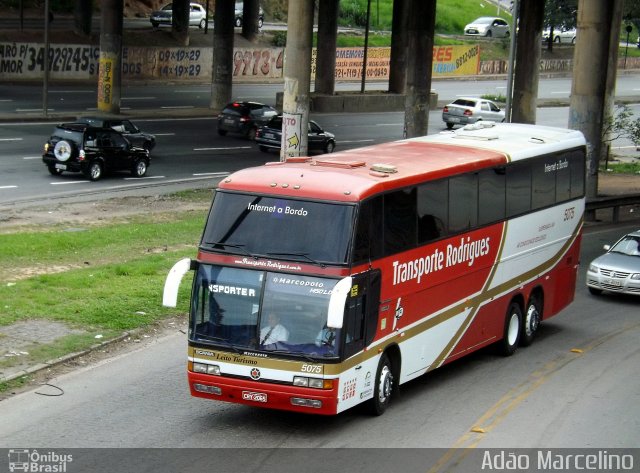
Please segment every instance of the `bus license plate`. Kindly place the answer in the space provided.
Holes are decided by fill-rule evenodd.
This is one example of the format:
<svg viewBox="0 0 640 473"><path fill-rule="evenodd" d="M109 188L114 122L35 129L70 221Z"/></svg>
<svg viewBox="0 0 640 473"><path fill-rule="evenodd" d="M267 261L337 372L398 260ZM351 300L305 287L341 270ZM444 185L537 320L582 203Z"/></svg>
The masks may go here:
<svg viewBox="0 0 640 473"><path fill-rule="evenodd" d="M243 390L242 395L243 400L259 402L266 403L267 401L267 394L263 393L253 392L248 391L244 391Z"/></svg>

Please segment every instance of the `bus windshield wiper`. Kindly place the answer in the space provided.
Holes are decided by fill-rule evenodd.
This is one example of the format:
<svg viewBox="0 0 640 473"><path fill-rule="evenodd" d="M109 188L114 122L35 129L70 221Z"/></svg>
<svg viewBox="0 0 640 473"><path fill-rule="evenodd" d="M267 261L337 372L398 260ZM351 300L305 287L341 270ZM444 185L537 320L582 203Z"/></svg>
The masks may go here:
<svg viewBox="0 0 640 473"><path fill-rule="evenodd" d="M205 241L204 243L208 245L217 246L223 246L226 252L226 248L231 248L241 250L241 254L242 253L248 256L256 258L255 257L255 256L245 249L245 245L241 244L232 244L221 242L213 242Z"/></svg>
<svg viewBox="0 0 640 473"><path fill-rule="evenodd" d="M274 350L264 350L269 353L296 355L297 356L301 356L307 360L312 362L315 361L313 357L306 353L301 351L294 351L282 349L278 349Z"/></svg>
<svg viewBox="0 0 640 473"><path fill-rule="evenodd" d="M227 347L232 349L232 350L238 354L241 354L241 350L230 342L224 338L206 335L196 333L196 337L199 339L203 339L209 341L217 342L223 344Z"/></svg>
<svg viewBox="0 0 640 473"><path fill-rule="evenodd" d="M268 256L287 256L300 257L305 259L315 264L319 263L315 260L309 257L309 253L305 253L299 252L301 253L287 252L269 252L265 254Z"/></svg>

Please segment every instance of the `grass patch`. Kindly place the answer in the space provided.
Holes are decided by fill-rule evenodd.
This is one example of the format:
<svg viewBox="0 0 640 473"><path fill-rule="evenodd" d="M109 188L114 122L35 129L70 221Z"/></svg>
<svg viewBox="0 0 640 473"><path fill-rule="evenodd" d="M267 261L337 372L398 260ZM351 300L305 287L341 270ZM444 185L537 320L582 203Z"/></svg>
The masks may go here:
<svg viewBox="0 0 640 473"><path fill-rule="evenodd" d="M66 267L92 267L113 261L125 262L141 258L156 253L184 247L195 248L200 237L206 216L202 211L191 211L178 214L136 216L123 223L89 227L71 231L65 226L59 225L47 227L46 231L38 230L0 235L0 282L13 280L17 272L18 278L22 276L21 271L30 268L38 272L37 268Z"/></svg>
<svg viewBox="0 0 640 473"><path fill-rule="evenodd" d="M607 167L603 171L614 174L631 174L640 175L640 162L613 162L609 161Z"/></svg>
<svg viewBox="0 0 640 473"><path fill-rule="evenodd" d="M167 273L176 261L182 258L195 256L195 247L184 250L144 256L138 259L116 262L99 266L77 269L55 274L46 274L18 281L14 284L0 286L0 300L6 301L0 308L0 325L7 325L18 321L36 318L62 322L73 328L81 328L88 331L103 330L123 331L145 326L155 321L176 313L176 309L168 309L161 306L162 292ZM182 305L177 308L178 312L187 312L189 284L185 283L179 299Z"/></svg>

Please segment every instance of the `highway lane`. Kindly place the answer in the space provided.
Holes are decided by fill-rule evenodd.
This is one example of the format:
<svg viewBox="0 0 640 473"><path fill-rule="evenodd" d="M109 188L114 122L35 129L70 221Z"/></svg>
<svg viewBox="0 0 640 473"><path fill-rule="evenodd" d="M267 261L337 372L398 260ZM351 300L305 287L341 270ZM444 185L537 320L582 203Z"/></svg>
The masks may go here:
<svg viewBox="0 0 640 473"><path fill-rule="evenodd" d="M280 412L191 398L187 389L185 372L186 354L185 334L178 331L150 342L139 349L48 381L65 394L52 397L45 395L60 392L43 386L0 402L0 448L124 447L133 448L246 448L390 448L388 455L396 455L394 448L442 448L438 456L447 466L469 452L459 448L562 448L589 447L594 449L637 448L640 435L640 382L636 367L640 364L638 298L590 295L584 285L585 264L602 251L602 244L611 242L624 232L636 227L638 223L607 227L588 227L583 238L582 265L574 303L554 318L543 323L537 341L508 358L499 357L491 350L484 350L407 383L382 417L369 417L356 408L331 418ZM352 466L354 471L381 471L366 462ZM480 467L473 469L447 469L443 467L434 471L480 471ZM395 471L403 471L401 457Z"/></svg>
<svg viewBox="0 0 640 473"><path fill-rule="evenodd" d="M38 203L48 199L81 195L100 195L107 190L111 193L134 189L151 193L158 192L157 187L180 184L184 187L195 186L213 186L220 177L239 169L279 159L277 152L261 153L255 143L234 135L222 137L216 133L216 120L212 118L159 118L134 120L140 128L157 136L157 146L152 152L152 162L146 178L134 179L125 173L106 177L99 182L90 182L81 174L65 173L60 176L50 176L41 160L42 149L55 124L42 122L26 123L0 123L0 207L22 202ZM312 116L330 132L336 133L337 151L360 147L402 138L403 114L399 112L361 114L316 114ZM562 127L568 126L568 107L542 108L537 110L537 124ZM440 111L436 110L429 114L429 134L445 131ZM637 154L634 147L626 140L617 140L614 144L614 152ZM640 104L631 108L636 114L640 114Z"/></svg>
<svg viewBox="0 0 640 473"><path fill-rule="evenodd" d="M211 84L202 83L168 84L131 84L124 85L121 91L121 112L126 113L147 110L179 110L209 107L211 96ZM97 87L93 87L89 84L51 84L48 89L47 109L50 114L67 113L78 114L95 113L97 109ZM0 115L21 117L38 114L42 114L43 100L43 84L0 84ZM452 80L437 80L432 82L432 89L438 93L439 102L448 101L464 95L506 95L506 78L491 78L486 79ZM282 83L271 84L233 84L232 98L260 101L275 106L276 93L282 91ZM539 82L538 99L543 100L568 100L570 96L572 77L542 78ZM615 93L617 98L627 100L640 97L640 74L636 72L628 74L618 74ZM360 83L338 82L335 91L360 91ZM387 84L383 82L368 82L365 90L386 90Z"/></svg>

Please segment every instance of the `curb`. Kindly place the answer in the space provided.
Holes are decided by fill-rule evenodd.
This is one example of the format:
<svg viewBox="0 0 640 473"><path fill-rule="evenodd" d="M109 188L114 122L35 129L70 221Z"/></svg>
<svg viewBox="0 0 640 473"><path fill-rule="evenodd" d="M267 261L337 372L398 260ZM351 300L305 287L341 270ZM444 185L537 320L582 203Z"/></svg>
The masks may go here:
<svg viewBox="0 0 640 473"><path fill-rule="evenodd" d="M44 363L40 363L23 370L18 371L0 379L0 383L9 382L22 377L34 374L46 369L57 366L88 354L100 348L125 340L125 339L134 335L136 331L131 332L125 332L121 335L115 338L93 345L87 349L79 352L68 354L53 360L48 361Z"/></svg>

